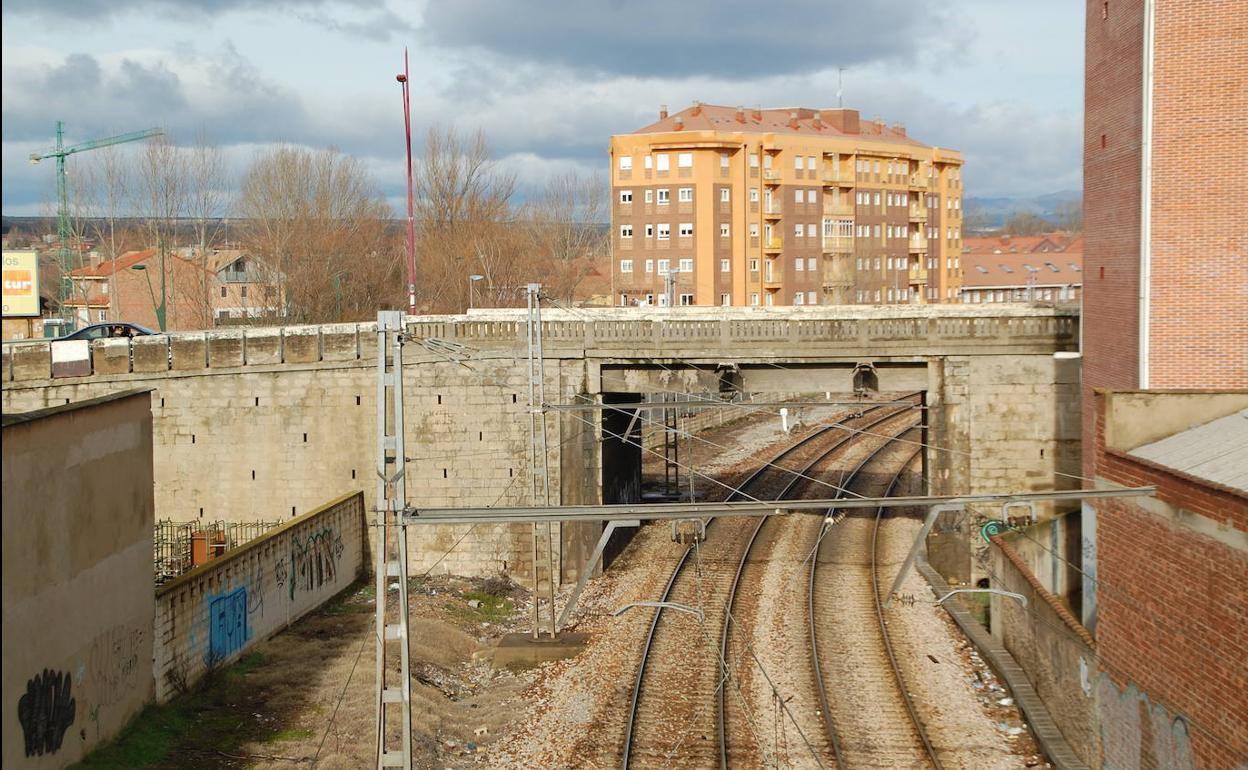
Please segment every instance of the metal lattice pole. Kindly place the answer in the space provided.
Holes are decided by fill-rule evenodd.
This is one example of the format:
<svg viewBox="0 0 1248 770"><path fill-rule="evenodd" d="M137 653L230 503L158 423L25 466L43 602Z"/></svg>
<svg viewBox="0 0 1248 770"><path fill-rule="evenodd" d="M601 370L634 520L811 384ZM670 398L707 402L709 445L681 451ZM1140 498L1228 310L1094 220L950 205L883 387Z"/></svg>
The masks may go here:
<svg viewBox="0 0 1248 770"><path fill-rule="evenodd" d="M395 767L411 770L412 765L409 620L407 527L402 518L407 506L406 490L402 374L402 349L404 341L404 314L399 311L382 311L378 313L377 334L378 363L377 376L377 537L375 566L377 763L378 768ZM401 723L401 744L393 746L389 727L396 713ZM387 665L387 654L393 645L399 646L399 671Z"/></svg>
<svg viewBox="0 0 1248 770"><path fill-rule="evenodd" d="M550 491L547 441L545 420L544 365L540 303L540 284L527 284L528 392L529 396L531 501L534 506L550 506ZM533 637L538 638L541 626L540 593L543 561L547 578L547 601L549 609L549 633L553 638L556 632L555 591L557 576L555 566L555 526L552 522L533 523Z"/></svg>

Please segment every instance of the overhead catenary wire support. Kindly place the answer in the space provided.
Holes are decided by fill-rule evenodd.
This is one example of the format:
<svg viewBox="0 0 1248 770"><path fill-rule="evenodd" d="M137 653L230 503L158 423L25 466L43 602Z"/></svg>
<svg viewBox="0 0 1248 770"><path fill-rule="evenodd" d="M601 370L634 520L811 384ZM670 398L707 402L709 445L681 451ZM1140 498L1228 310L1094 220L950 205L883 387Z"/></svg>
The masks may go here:
<svg viewBox="0 0 1248 770"><path fill-rule="evenodd" d="M527 343L528 409L530 420L529 455L532 505L542 507L551 505L546 427L544 377L545 366L542 338L541 303L541 284L533 283L526 286L527 310ZM558 576L555 548L556 526L552 521L532 523L533 594L532 620L534 640L539 638L541 629L542 575L544 570L547 578L547 602L549 618L549 633L552 638L556 635L555 593Z"/></svg>
<svg viewBox="0 0 1248 770"><path fill-rule="evenodd" d="M407 770L412 768L410 638L408 592L408 568L406 466L402 376L402 361L405 329L403 311L380 311L377 324L377 475L376 514L378 519L375 568L376 700L376 756L378 768L398 767ZM392 747L390 729L395 711L400 722L401 744ZM391 645L398 646L399 668L396 673L387 663Z"/></svg>

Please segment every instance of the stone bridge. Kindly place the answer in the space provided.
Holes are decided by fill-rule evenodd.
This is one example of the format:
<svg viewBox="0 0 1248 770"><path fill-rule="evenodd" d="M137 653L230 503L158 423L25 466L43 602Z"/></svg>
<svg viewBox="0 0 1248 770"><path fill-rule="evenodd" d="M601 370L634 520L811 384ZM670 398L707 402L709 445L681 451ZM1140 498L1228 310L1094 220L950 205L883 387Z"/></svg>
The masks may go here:
<svg viewBox="0 0 1248 770"><path fill-rule="evenodd" d="M1057 307L1001 306L945 306L552 310L544 312L545 389L549 403L634 401L645 393L850 393L856 370L869 366L881 391L924 390L929 408L931 489L936 494L1067 487L1078 466L1078 361L1053 355L1078 349L1078 313ZM296 514L351 489L364 489L370 507L375 484L375 324L365 323L189 332L77 344L34 342L3 346L3 404L5 411L29 410L142 385L153 387L156 499L158 518L246 520ZM417 506L522 505L528 503L526 329L524 310L486 310L463 316L411 317L404 364L410 492ZM559 412L550 414L551 486L563 504L619 502L640 455L603 435L601 413ZM528 546L520 527L431 529L415 546L416 565L469 573L525 572ZM573 576L597 533L564 527L565 576Z"/></svg>

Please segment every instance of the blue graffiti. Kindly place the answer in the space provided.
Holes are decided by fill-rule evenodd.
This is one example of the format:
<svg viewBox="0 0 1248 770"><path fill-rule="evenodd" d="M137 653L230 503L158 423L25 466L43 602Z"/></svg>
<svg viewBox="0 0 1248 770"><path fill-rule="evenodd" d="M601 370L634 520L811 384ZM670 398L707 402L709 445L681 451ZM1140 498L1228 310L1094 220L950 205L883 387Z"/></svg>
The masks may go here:
<svg viewBox="0 0 1248 770"><path fill-rule="evenodd" d="M234 591L212 598L209 605L209 646L207 658L210 665L215 665L242 648L250 635L247 620L248 599L246 587L240 587Z"/></svg>

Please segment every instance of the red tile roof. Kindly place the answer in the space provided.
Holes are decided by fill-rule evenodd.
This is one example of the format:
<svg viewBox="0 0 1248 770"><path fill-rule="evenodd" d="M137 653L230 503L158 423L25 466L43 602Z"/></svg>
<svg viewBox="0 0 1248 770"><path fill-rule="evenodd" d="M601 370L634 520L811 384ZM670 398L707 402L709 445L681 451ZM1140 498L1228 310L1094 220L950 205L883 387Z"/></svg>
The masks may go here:
<svg viewBox="0 0 1248 770"><path fill-rule="evenodd" d="M847 133L837 129L828 120L820 118L820 110L808 108L770 108L758 110L744 109L741 122L737 118L738 108L720 105L697 104L668 116L633 132L639 134L687 130L739 131L749 133L784 133L834 137L863 137L873 140L926 148L928 146L905 135L904 129L896 128L869 120L860 120L858 133Z"/></svg>
<svg viewBox="0 0 1248 770"><path fill-rule="evenodd" d="M94 266L83 267L73 270L69 273L70 277L85 278L105 277L129 268L134 265L139 264L156 255L156 249L127 252L112 260L108 260Z"/></svg>
<svg viewBox="0 0 1248 770"><path fill-rule="evenodd" d="M1036 236L966 237L961 262L964 287L1025 287L1031 274L1035 274L1035 286L1082 284L1082 235L1072 236L1066 233L1052 233Z"/></svg>

